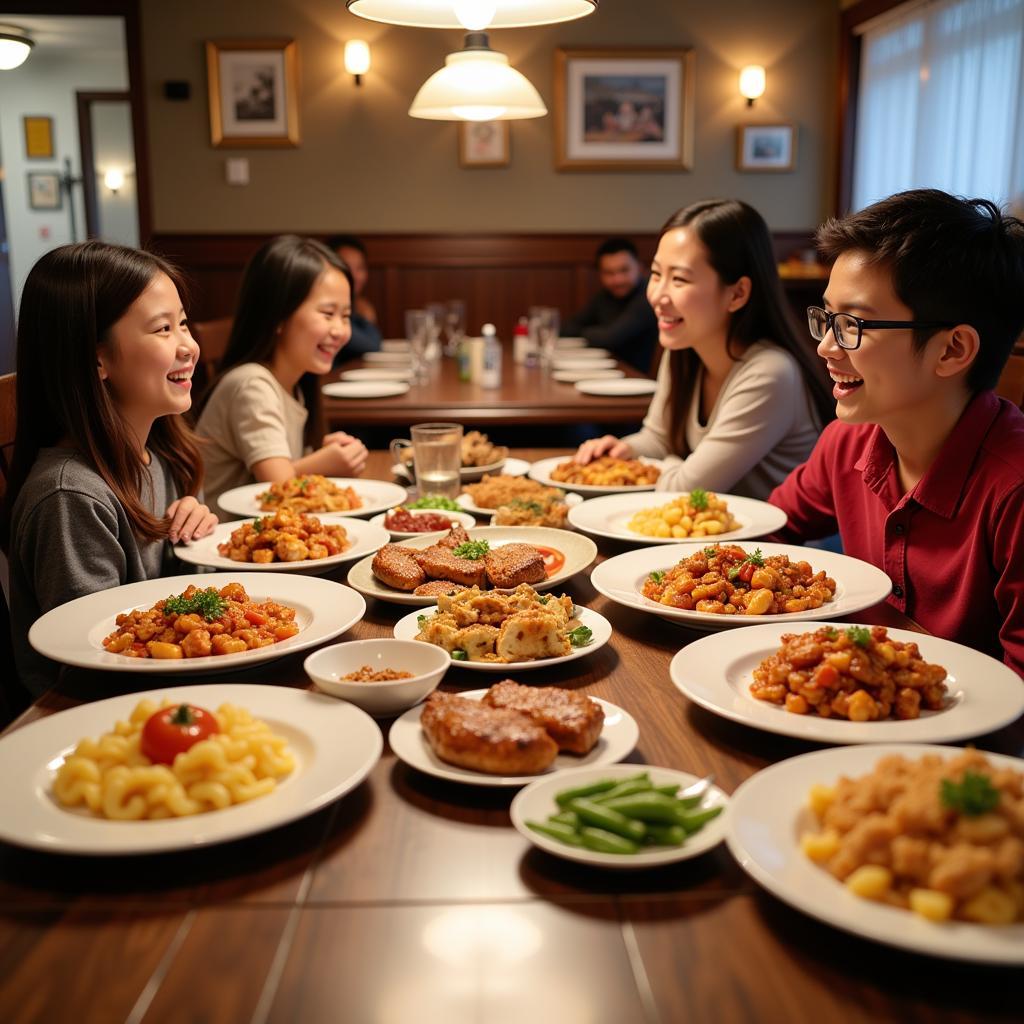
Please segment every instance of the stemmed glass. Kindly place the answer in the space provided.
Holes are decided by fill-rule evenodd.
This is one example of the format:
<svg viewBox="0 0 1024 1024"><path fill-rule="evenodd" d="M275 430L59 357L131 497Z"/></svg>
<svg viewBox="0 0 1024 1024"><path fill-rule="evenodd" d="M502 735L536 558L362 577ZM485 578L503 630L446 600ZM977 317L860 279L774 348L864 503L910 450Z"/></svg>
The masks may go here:
<svg viewBox="0 0 1024 1024"><path fill-rule="evenodd" d="M434 362L440 359L441 351L440 337L446 316L446 308L444 303L438 302L431 302L426 307L428 321L427 325L428 339L426 353L427 362Z"/></svg>
<svg viewBox="0 0 1024 1024"><path fill-rule="evenodd" d="M457 354L458 346L465 332L465 301L453 299L447 302L444 321L446 338L445 354L452 357Z"/></svg>
<svg viewBox="0 0 1024 1024"><path fill-rule="evenodd" d="M414 309L405 311L405 333L410 345L410 352L414 381L418 383L424 383L427 379L427 347L429 339L428 321L429 317L427 311L423 309Z"/></svg>

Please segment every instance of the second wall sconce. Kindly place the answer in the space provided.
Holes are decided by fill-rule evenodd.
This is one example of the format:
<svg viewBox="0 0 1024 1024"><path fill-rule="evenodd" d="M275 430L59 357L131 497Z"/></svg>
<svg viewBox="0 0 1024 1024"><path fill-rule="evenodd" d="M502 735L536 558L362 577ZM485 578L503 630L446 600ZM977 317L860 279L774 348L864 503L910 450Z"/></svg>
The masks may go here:
<svg viewBox="0 0 1024 1024"><path fill-rule="evenodd" d="M118 168L110 168L105 172L104 179L104 185L109 189L112 194L116 195L125 183L125 175L123 171Z"/></svg>
<svg viewBox="0 0 1024 1024"><path fill-rule="evenodd" d="M369 44L362 40L350 40L345 43L344 56L345 70L354 76L356 85L361 85L361 77L370 69L371 61Z"/></svg>
<svg viewBox="0 0 1024 1024"><path fill-rule="evenodd" d="M756 99L764 94L766 82L766 75L765 68L760 65L748 65L741 69L739 77L739 91L747 100L747 106L752 107Z"/></svg>

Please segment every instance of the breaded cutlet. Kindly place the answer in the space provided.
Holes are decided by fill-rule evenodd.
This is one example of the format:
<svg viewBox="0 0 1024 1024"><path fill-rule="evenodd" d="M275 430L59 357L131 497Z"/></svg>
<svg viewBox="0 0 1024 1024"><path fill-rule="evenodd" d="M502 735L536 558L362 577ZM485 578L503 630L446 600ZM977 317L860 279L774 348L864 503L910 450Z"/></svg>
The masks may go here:
<svg viewBox="0 0 1024 1024"><path fill-rule="evenodd" d="M371 566L372 574L387 585L403 591L411 591L426 581L426 574L417 562L412 549L393 543L389 543L382 546L374 557Z"/></svg>
<svg viewBox="0 0 1024 1024"><path fill-rule="evenodd" d="M487 575L494 587L511 589L523 584L530 584L544 581L547 576L542 554L534 546L524 543L509 543L488 551L484 557L484 563Z"/></svg>
<svg viewBox="0 0 1024 1024"><path fill-rule="evenodd" d="M600 705L582 693L555 687L534 687L521 685L511 680L504 680L491 687L483 697L483 703L493 707L515 710L528 715L554 739L560 749L577 754L587 754L596 743L603 728L604 712Z"/></svg>
<svg viewBox="0 0 1024 1024"><path fill-rule="evenodd" d="M461 545L470 541L469 535L465 528L459 523L453 523L449 532L437 542L437 545L445 548L454 549Z"/></svg>
<svg viewBox="0 0 1024 1024"><path fill-rule="evenodd" d="M431 580L415 588L414 593L417 596L427 596L438 597L448 595L468 589L462 585L446 580L437 579L439 580Z"/></svg>
<svg viewBox="0 0 1024 1024"><path fill-rule="evenodd" d="M420 568L431 578L452 581L468 587L485 585L486 575L484 560L474 560L455 556L450 548L437 544L416 553L416 560Z"/></svg>

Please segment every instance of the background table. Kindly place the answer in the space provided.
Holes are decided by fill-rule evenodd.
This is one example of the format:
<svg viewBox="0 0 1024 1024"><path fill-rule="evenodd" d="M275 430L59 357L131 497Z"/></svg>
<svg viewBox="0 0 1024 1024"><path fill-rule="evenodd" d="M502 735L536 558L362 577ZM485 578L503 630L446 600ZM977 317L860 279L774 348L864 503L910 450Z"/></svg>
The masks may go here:
<svg viewBox="0 0 1024 1024"><path fill-rule="evenodd" d="M722 846L694 860L645 872L605 872L561 860L530 847L509 825L508 807L514 791L459 786L419 774L399 763L387 748L365 783L337 803L295 824L225 846L158 856L97 859L44 855L0 845L0 1019L7 1021L211 1021L493 1024L673 1024L680 1021L819 1022L1020 1020L1021 972L931 960L855 938L795 912L754 886ZM623 608L596 594L585 574L564 588L576 601L606 614L616 630L611 643L588 658L529 673L529 682L575 687L628 708L640 725L639 745L628 760L714 774L726 792L766 765L811 749L813 745L756 731L713 716L683 699L668 678L668 662L695 634L653 616ZM13 727L82 701L154 686L152 678L73 671ZM303 686L302 654L215 680ZM387 636L408 608L370 600L365 619L341 639ZM1022 755L1024 731L1021 723L975 742L982 748ZM443 688L456 691L497 681L453 666ZM914 625L886 604L856 619L903 627ZM384 478L389 459L374 451L367 475ZM627 549L612 542L601 542L601 558ZM519 451L523 458L546 458L552 451Z"/></svg>

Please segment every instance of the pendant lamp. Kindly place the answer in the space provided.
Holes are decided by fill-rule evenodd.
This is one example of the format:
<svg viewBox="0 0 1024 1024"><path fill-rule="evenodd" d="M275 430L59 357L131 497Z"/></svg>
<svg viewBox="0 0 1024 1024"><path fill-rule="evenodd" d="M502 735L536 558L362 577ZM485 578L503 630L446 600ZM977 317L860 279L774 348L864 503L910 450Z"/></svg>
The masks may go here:
<svg viewBox="0 0 1024 1024"><path fill-rule="evenodd" d="M17 27L3 24L0 28L0 70L13 70L25 62L35 44L26 31Z"/></svg>
<svg viewBox="0 0 1024 1024"><path fill-rule="evenodd" d="M581 18L596 11L600 0L346 0L347 9L354 14L369 20L404 26L432 28L464 28L471 31L552 24Z"/></svg>

